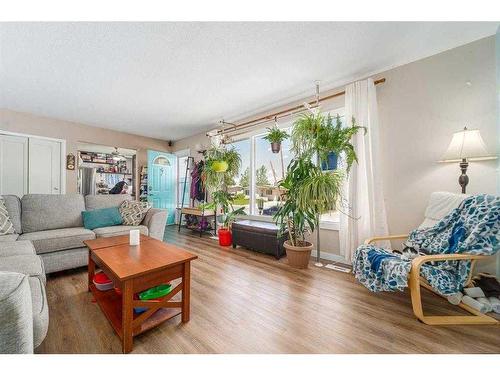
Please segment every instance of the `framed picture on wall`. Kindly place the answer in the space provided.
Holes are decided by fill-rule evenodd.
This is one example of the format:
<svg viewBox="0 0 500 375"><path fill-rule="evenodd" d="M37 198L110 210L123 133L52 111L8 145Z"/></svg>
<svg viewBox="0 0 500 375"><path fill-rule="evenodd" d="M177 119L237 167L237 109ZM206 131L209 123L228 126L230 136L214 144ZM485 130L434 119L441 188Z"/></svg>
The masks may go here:
<svg viewBox="0 0 500 375"><path fill-rule="evenodd" d="M67 156L66 161L66 168L69 170L75 170L75 155L71 153L70 152Z"/></svg>

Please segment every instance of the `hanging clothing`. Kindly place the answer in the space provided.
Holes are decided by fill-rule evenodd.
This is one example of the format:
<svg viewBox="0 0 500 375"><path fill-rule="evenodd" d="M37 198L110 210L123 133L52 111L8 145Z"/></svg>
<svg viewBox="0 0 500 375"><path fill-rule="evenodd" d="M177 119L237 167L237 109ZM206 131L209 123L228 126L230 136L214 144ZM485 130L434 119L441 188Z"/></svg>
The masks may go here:
<svg viewBox="0 0 500 375"><path fill-rule="evenodd" d="M205 200L205 187L203 182L202 175L204 167L204 162L203 160L194 164L194 165L191 171L191 181L190 194L190 198L201 202Z"/></svg>
<svg viewBox="0 0 500 375"><path fill-rule="evenodd" d="M96 168L86 167L82 167L79 169L80 177L80 186L79 193L85 196L88 195L92 195L96 194Z"/></svg>

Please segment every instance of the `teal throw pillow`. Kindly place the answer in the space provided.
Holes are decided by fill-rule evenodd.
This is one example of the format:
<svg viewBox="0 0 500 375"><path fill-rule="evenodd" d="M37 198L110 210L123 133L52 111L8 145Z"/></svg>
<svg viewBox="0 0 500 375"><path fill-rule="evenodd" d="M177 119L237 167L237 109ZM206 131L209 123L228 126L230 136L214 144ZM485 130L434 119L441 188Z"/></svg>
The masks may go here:
<svg viewBox="0 0 500 375"><path fill-rule="evenodd" d="M98 228L119 225L123 224L123 220L118 207L107 208L97 209L89 211L83 211L82 215L84 227L91 230Z"/></svg>

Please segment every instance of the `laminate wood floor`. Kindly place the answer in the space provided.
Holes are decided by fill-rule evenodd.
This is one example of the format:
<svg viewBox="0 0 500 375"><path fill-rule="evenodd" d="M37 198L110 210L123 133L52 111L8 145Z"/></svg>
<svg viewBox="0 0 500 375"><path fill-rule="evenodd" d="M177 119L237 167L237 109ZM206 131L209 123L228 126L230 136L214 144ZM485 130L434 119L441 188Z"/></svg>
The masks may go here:
<svg viewBox="0 0 500 375"><path fill-rule="evenodd" d="M284 259L277 261L273 258L243 249L222 248L214 241L183 229L179 235L175 227L167 227L166 240L198 255L199 259L192 263L191 280L191 321L183 325L177 317L135 338L133 353L500 353L500 326L469 326L433 327L418 322L413 315L408 293L372 293L356 282L352 275L314 267L304 270L296 270L289 267ZM49 330L46 339L36 351L40 353L121 353L121 346L118 338L86 288L86 269L82 268L48 276L47 291L50 314ZM425 313L440 314L460 314L461 310L429 292L423 291Z"/></svg>

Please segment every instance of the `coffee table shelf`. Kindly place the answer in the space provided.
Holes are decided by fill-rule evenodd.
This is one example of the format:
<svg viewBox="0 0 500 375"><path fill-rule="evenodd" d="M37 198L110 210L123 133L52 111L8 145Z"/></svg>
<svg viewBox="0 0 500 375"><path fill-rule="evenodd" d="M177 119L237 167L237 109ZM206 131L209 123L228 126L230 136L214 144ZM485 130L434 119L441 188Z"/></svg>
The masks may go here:
<svg viewBox="0 0 500 375"><path fill-rule="evenodd" d="M122 297L113 290L105 291L99 291L94 285L90 285L90 289L97 303L119 337L122 338ZM161 308L149 317L139 326L133 330L133 336L136 336L182 313L181 308ZM142 315L134 313L133 316L134 319Z"/></svg>
<svg viewBox="0 0 500 375"><path fill-rule="evenodd" d="M187 323L190 319L190 264L197 256L175 246L150 237L141 236L141 242L137 245L129 245L129 235L83 241L89 249L88 268L88 289L93 295L96 301L122 342L122 353L129 353L133 347L133 337L162 323L180 314L182 323ZM166 295L155 300L144 301L134 300L134 294L162 284L173 282L178 279L178 284ZM97 265L114 283L122 291L120 296L114 290L106 291L98 291L93 282ZM134 311L134 307L144 307L148 309L138 315Z"/></svg>

